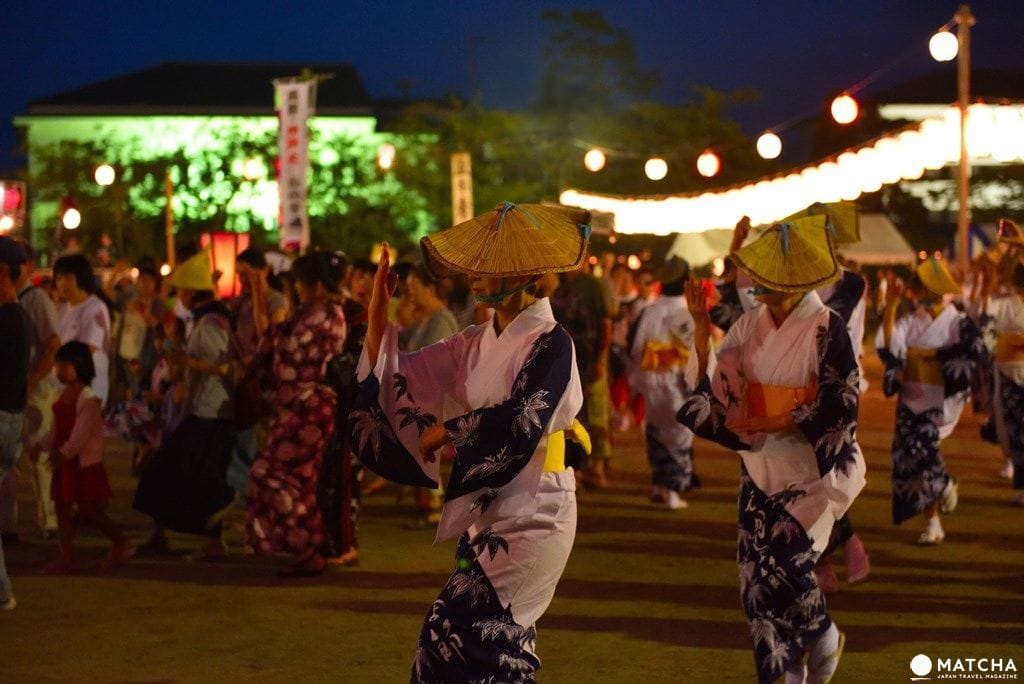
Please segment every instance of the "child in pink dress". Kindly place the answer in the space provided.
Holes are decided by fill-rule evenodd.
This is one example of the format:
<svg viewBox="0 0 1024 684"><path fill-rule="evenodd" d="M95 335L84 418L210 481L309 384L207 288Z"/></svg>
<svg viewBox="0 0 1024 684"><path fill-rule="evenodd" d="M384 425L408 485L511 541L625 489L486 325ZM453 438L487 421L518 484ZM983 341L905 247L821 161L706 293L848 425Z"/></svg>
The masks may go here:
<svg viewBox="0 0 1024 684"><path fill-rule="evenodd" d="M73 563L73 541L74 529L73 512L76 507L80 518L91 523L112 541L112 548L101 565L105 570L119 566L132 557L136 550L121 530L103 511L102 504L111 498L112 493L102 459L104 428L100 400L89 387L96 373L89 346L74 340L63 345L56 354L56 377L66 386L53 406L54 422L52 431L39 448L49 449L54 468L51 491L57 511L60 558L43 568L45 574L61 574L71 570Z"/></svg>

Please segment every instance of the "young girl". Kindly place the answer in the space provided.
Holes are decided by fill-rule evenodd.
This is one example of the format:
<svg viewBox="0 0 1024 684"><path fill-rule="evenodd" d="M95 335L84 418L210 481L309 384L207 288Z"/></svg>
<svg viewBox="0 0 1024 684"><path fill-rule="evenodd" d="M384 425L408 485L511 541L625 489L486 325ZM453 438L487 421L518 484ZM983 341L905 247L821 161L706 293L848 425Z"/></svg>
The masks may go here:
<svg viewBox="0 0 1024 684"><path fill-rule="evenodd" d="M57 513L60 558L44 568L43 573L54 574L69 572L73 563L73 509L76 505L79 516L96 527L112 541L112 548L100 566L105 569L117 567L132 557L136 551L121 530L102 510L101 504L111 498L112 494L102 460L103 423L100 400L89 387L96 374L89 346L81 342L71 341L61 346L56 355L56 377L66 387L53 406L54 426L41 448L49 450L54 469L51 490Z"/></svg>

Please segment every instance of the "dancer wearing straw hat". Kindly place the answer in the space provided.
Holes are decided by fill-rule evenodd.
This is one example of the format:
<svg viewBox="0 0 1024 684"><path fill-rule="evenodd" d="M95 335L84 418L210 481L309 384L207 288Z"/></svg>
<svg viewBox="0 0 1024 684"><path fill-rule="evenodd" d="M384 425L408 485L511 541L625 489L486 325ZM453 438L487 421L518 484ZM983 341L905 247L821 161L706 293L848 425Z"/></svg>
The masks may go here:
<svg viewBox="0 0 1024 684"><path fill-rule="evenodd" d="M825 305L840 315L846 326L858 365L861 395L867 390L861 362L866 311L865 291L866 283L862 275L842 267L839 279L817 288L816 293ZM846 580L852 584L865 581L870 573L870 558L847 513L839 518L833 528L827 548L818 559L815 570L819 588L828 594L837 591L840 585L829 557L841 547L845 556ZM857 210L851 201L827 204L817 203L783 221L825 215L825 228L833 245L851 244L860 241ZM743 312L757 307L759 303L750 292L750 287L740 289L734 276L718 285L720 300L710 311L711 320L726 332ZM730 254L741 247L751 229L749 220L745 217L736 225Z"/></svg>
<svg viewBox="0 0 1024 684"><path fill-rule="evenodd" d="M840 273L825 226L825 216L818 215L773 225L756 240L730 255L735 265L755 282L754 294L763 305L741 316L731 327L715 356L705 341L710 319L700 287L692 282L686 294L695 323L695 350L687 370L701 381L676 415L680 421L700 436L736 450L742 458L738 551L742 600L750 626L758 681L771 682L785 675L787 681L828 681L837 667L844 640L827 611L813 572L816 558L826 547L835 519L841 517L864 485L865 464L855 436L859 397L859 371L843 319L824 305L814 290L837 279Z"/></svg>
<svg viewBox="0 0 1024 684"><path fill-rule="evenodd" d="M1024 506L1024 425L1020 419L1024 414L1024 259L1024 231L1012 221L1002 218L999 231L1000 241L1006 246L1003 268L994 269L990 272L995 282L987 288L1005 290L1005 295L998 297L985 297L981 318L983 322L990 322L989 329L995 341L992 357L993 390L992 395L992 415L997 439L1007 460L1006 474L1010 477L1017 494L1013 500L1015 504Z"/></svg>
<svg viewBox="0 0 1024 684"><path fill-rule="evenodd" d="M549 605L573 544L576 523L575 478L564 465L565 431L572 428L583 401L571 338L553 317L548 299L533 297L530 286L540 274L577 269L586 255L590 212L562 208L504 203L493 211L421 240L425 261L434 274L462 273L468 276L477 299L495 308L492 319L413 353L398 353L396 329L387 323L387 307L394 285L386 249L374 280L365 345L358 372L362 384L351 419L353 445L364 466L395 482L435 488L439 481L438 456L453 458L436 541L458 537L455 569L425 618L413 666L412 681L532 681L540 663L534 652L535 623Z"/></svg>
<svg viewBox="0 0 1024 684"><path fill-rule="evenodd" d="M897 525L923 512L927 525L917 542L926 546L941 543L945 537L938 511L951 512L957 505L957 484L949 475L939 452L940 441L952 433L968 399L972 374L981 352L981 339L974 322L952 304L950 296L960 294L961 288L951 275L943 260L932 258L919 263L906 294L916 305L915 309L897 320L896 313L901 296L895 287L887 295L886 310L875 342L885 367L883 390L888 397L898 393L895 430L892 447L893 520Z"/></svg>

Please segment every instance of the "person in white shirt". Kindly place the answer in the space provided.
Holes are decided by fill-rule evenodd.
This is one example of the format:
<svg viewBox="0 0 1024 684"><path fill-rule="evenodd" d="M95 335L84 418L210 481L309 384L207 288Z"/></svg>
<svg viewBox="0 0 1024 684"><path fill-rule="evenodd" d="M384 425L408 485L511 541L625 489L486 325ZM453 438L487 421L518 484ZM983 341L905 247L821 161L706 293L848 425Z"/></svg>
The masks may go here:
<svg viewBox="0 0 1024 684"><path fill-rule="evenodd" d="M96 295L97 287L92 268L85 256L77 253L59 258L53 268L55 286L61 302L57 306L58 335L62 344L75 340L85 343L90 348L96 373L92 388L102 404L106 404L109 392L109 358L111 342L111 325L109 312L106 303Z"/></svg>

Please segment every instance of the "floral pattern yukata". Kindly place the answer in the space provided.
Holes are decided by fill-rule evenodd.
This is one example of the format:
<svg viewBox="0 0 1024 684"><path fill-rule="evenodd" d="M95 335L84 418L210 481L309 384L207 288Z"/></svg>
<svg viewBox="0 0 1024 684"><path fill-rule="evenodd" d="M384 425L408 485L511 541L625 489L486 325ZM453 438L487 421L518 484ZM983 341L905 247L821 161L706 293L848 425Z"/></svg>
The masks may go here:
<svg viewBox="0 0 1024 684"><path fill-rule="evenodd" d="M345 318L339 305L328 303L298 310L295 317L277 326L261 340L256 361L270 367L274 380L273 410L268 441L251 468L248 488L247 546L260 553L286 552L301 556L317 551L324 540L324 527L317 499L317 483L325 448L334 430L335 410L335 391L321 382L327 362L341 351L346 333Z"/></svg>
<svg viewBox="0 0 1024 684"><path fill-rule="evenodd" d="M633 389L644 396L647 413L645 431L647 451L653 484L681 494L699 485L693 462L693 433L676 420L674 413L691 391L684 377L686 362L693 347L694 323L683 296L666 296L662 295L647 307L640 316L630 354L636 367L633 374ZM685 349L670 354L677 357L677 363L665 364L644 363L645 350L650 362L652 349L649 342L663 349L673 345Z"/></svg>
<svg viewBox="0 0 1024 684"><path fill-rule="evenodd" d="M993 319L993 329L997 337L993 366L995 386L993 406L997 437L1004 452L1014 465L1013 488L1019 490L1024 489L1024 405L1024 355L1005 340L1007 334L1024 335L1024 296L1013 294L1005 298Z"/></svg>
<svg viewBox="0 0 1024 684"><path fill-rule="evenodd" d="M398 354L396 330L389 325L373 368L365 353L358 368L362 383L351 418L352 444L365 467L393 481L416 486L437 487L439 462L422 463L418 457L420 436L426 428L444 421L454 458L437 537L438 542L458 536L455 570L433 604L423 624L411 676L413 682L468 681L532 682L540 663L534 652L535 623L549 604L568 557L575 534L576 510L572 470L545 468L548 441L571 425L583 402L571 337L553 318L548 300L542 298L523 311L498 337L491 322L472 327L414 353Z"/></svg>
<svg viewBox="0 0 1024 684"><path fill-rule="evenodd" d="M804 651L832 625L812 568L826 546L835 520L841 518L864 485L865 463L855 437L859 400L859 373L843 319L823 305L816 292L808 293L778 328L767 307L761 306L741 316L730 329L716 356L709 360L708 373L678 411L678 419L698 435L740 452L742 459L737 556L742 600L751 632L758 681L773 682L796 664ZM739 435L726 427L726 422L744 415L750 383L797 388L818 387L791 411L798 431L786 433Z"/></svg>
<svg viewBox="0 0 1024 684"><path fill-rule="evenodd" d="M883 390L887 397L899 393L892 450L892 476L893 520L896 525L917 515L941 498L950 478L939 452L939 442L953 432L969 396L972 375L982 344L978 330L970 319L950 303L934 318L922 307L896 320L888 347L884 344L884 327L879 328L876 341L879 356L884 364ZM909 353L934 352L936 366L933 381L920 377L904 378Z"/></svg>

